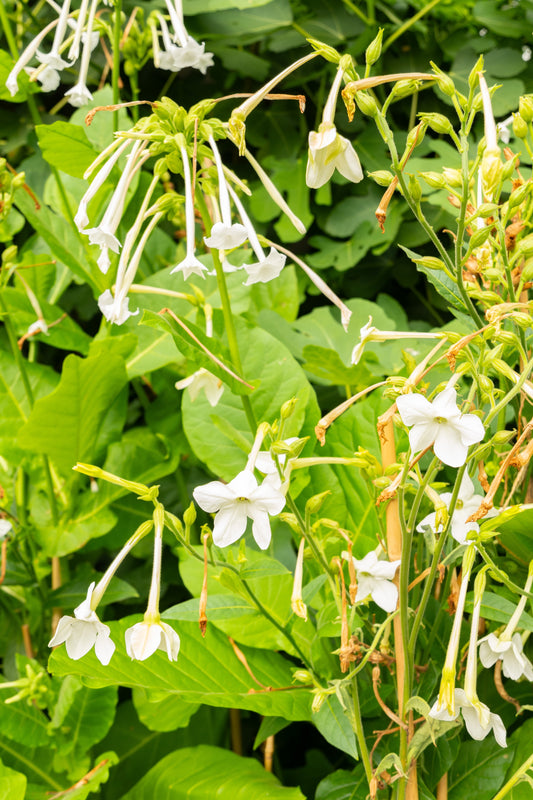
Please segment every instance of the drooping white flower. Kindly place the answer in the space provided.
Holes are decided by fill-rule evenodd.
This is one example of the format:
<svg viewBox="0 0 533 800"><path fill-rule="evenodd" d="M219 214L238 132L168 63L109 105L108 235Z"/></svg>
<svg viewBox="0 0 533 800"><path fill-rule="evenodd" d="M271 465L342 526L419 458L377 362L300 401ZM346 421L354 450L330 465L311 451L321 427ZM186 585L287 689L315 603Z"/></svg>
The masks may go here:
<svg viewBox="0 0 533 800"><path fill-rule="evenodd" d="M93 47L93 39L92 34L95 16L98 0L92 0L89 12L86 30L84 31L86 38L84 42L77 83L65 93L65 96L73 107L80 107L86 104L92 100L92 95L86 84L87 80L91 54ZM78 27L80 27L80 21L78 18Z"/></svg>
<svg viewBox="0 0 533 800"><path fill-rule="evenodd" d="M78 660L88 653L94 647L97 658L104 666L108 664L115 650L115 646L110 637L110 628L101 622L95 612L91 607L91 599L95 585L94 581L89 587L86 598L74 611L74 617L64 616L60 619L55 633L49 643L49 648L65 643L68 656L74 660Z"/></svg>
<svg viewBox="0 0 533 800"><path fill-rule="evenodd" d="M89 222L88 211L88 205L105 182L111 173L113 168L124 151L130 144L127 139L117 147L118 142L114 141L112 147L114 151L99 170L91 182L87 190L81 199L75 216L74 221L79 231L82 232Z"/></svg>
<svg viewBox="0 0 533 800"><path fill-rule="evenodd" d="M366 554L363 559L358 560L345 551L341 555L346 561L351 558L357 574L357 591L355 602L362 602L370 595L373 601L389 614L396 609L398 595L398 590L392 580L402 560L387 561L378 559L378 549Z"/></svg>
<svg viewBox="0 0 533 800"><path fill-rule="evenodd" d="M480 418L473 414L461 414L456 402L456 389L450 386L440 392L431 403L422 394L409 394L399 396L396 401L399 413L405 425L413 426L409 434L409 440L412 451L416 453L433 445L435 454L443 463L453 467L460 467L465 463L469 446L482 440L485 434L484 428Z"/></svg>
<svg viewBox="0 0 533 800"><path fill-rule="evenodd" d="M429 713L432 718L445 721L454 721L462 714L469 735L476 740L483 740L492 731L498 744L502 747L506 747L506 730L500 716L491 712L489 708L478 700L475 704L468 698L464 689L454 689L454 696L455 714L451 715L446 705L439 706L438 700L434 704Z"/></svg>
<svg viewBox="0 0 533 800"><path fill-rule="evenodd" d="M148 658L159 649L166 652L170 661L177 661L180 647L180 637L171 626L160 621L154 622L141 621L125 631L125 641L127 654L133 659L142 661Z"/></svg>
<svg viewBox="0 0 533 800"><path fill-rule="evenodd" d="M376 328L372 324L372 318L370 315L368 322L360 330L360 342L353 348L351 359L351 363L355 365L360 361L366 344L373 341L380 342L405 338L411 338L415 339L426 338L439 338L443 335L425 332L411 331L404 332L400 331L382 331Z"/></svg>
<svg viewBox="0 0 533 800"><path fill-rule="evenodd" d="M271 535L269 516L279 514L285 505L285 497L282 492L265 481L259 486L253 473L249 468L240 472L228 485L216 480L198 487L193 492L194 499L203 510L209 513L216 513L213 532L213 540L216 546L225 547L238 540L245 532L248 518L252 519L252 532L255 540L261 549L265 549L270 545Z"/></svg>
<svg viewBox="0 0 533 800"><path fill-rule="evenodd" d="M110 323L120 325L124 324L129 317L139 314L139 310L129 311L129 297L114 297L109 289L103 292L98 298L98 306L102 314Z"/></svg>
<svg viewBox="0 0 533 800"><path fill-rule="evenodd" d="M523 642L519 633L515 633L510 639L491 633L479 641L479 657L484 667L491 668L498 660L502 660L502 668L504 676L516 681L522 676L526 677L529 681L533 681L533 666L523 651Z"/></svg>
<svg viewBox="0 0 533 800"><path fill-rule="evenodd" d="M170 274L177 272L181 272L186 280L193 274L203 277L205 280L205 274L207 267L201 263L195 254L195 229L194 206L192 194L192 187L191 174L188 154L185 146L181 146L180 149L184 174L185 198L186 230L186 255L184 259L172 269Z"/></svg>
<svg viewBox="0 0 533 800"><path fill-rule="evenodd" d="M12 523L6 519L0 518L0 542L4 539L9 535L12 530Z"/></svg>
<svg viewBox="0 0 533 800"><path fill-rule="evenodd" d="M60 10L54 36L52 47L49 53L43 53L38 50L36 54L39 62L58 72L72 65L70 62L62 58L60 53L60 49L64 39L67 27L70 8L70 0L64 0Z"/></svg>
<svg viewBox="0 0 533 800"><path fill-rule="evenodd" d="M359 182L364 178L359 159L350 141L337 133L334 120L337 99L344 71L343 67L339 66L324 109L322 120L318 132L313 131L309 133L309 141L308 160L306 172L306 184L311 188L319 188L329 181L336 168L346 179L355 183Z"/></svg>
<svg viewBox="0 0 533 800"><path fill-rule="evenodd" d="M469 533L479 531L479 526L477 522L467 522L468 518L477 510L484 499L483 495L476 494L474 484L465 471L461 484L455 508L450 523L451 536L460 544L465 544ZM436 524L436 512L432 512L419 522L416 530L422 533L427 526L437 533L443 532L444 526ZM447 492L440 495L440 499L448 509L452 498L452 492ZM497 509L492 509L487 516L493 516L499 513Z"/></svg>
<svg viewBox="0 0 533 800"><path fill-rule="evenodd" d="M308 160L306 172L306 183L309 188L319 188L328 182L336 169L348 180L355 183L360 182L364 177L359 159L350 141L346 138L337 133L334 123L327 124L321 123L318 133L312 130L309 134L309 141Z"/></svg>
<svg viewBox="0 0 533 800"><path fill-rule="evenodd" d="M190 67L196 68L205 75L207 68L213 65L213 55L210 53L205 53L205 43L198 43L187 33L184 22L182 4L181 0L165 0L174 32L174 41L178 43L181 51L181 68Z"/></svg>
<svg viewBox="0 0 533 800"><path fill-rule="evenodd" d="M221 380L204 368L201 368L191 375L175 383L175 388L179 390L186 389L188 390L192 402L194 402L198 395L203 390L210 405L214 408L219 401L224 391L224 386Z"/></svg>
<svg viewBox="0 0 533 800"><path fill-rule="evenodd" d="M273 247L271 247L269 254L266 255L259 241L256 231L239 198L230 185L228 184L227 188L236 206L247 233L247 237L251 244L258 261L251 264L244 264L244 269L248 275L248 279L244 285L249 285L260 282L264 283L278 277L285 265L286 259L286 255L282 254Z"/></svg>
<svg viewBox="0 0 533 800"><path fill-rule="evenodd" d="M218 178L219 201L222 220L214 224L211 229L209 237L204 237L205 244L212 249L225 250L231 250L241 245L247 239L247 231L243 224L231 222L231 212L228 188L224 172L223 164L216 144L213 136L210 136L208 141L213 153L216 165Z"/></svg>
<svg viewBox="0 0 533 800"><path fill-rule="evenodd" d="M41 43L49 32L58 24L58 18L47 25L28 45L22 53L9 74L6 80L6 87L12 96L15 96L18 90L18 76L24 70L36 53Z"/></svg>

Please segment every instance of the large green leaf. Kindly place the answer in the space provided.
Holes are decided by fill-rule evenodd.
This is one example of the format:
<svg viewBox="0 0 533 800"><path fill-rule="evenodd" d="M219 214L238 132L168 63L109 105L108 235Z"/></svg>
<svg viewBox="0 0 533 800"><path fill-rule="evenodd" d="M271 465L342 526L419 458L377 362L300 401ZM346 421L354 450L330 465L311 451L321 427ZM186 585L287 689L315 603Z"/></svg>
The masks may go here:
<svg viewBox="0 0 533 800"><path fill-rule="evenodd" d="M498 745L492 735L480 742L474 741L469 741L463 744L449 774L449 800L462 800L469 796L478 800L490 800L503 783L506 772L513 755L514 749L511 745L504 749Z"/></svg>
<svg viewBox="0 0 533 800"><path fill-rule="evenodd" d="M506 775L506 781L510 780L514 774L527 759L532 755L533 719L530 718L523 723L513 734L510 741L516 747L514 757ZM530 800L533 794L533 786L526 780L522 780L511 789L507 796L507 800Z"/></svg>
<svg viewBox="0 0 533 800"><path fill-rule="evenodd" d="M355 735L352 725L348 717L344 711L340 702L336 696L327 696L320 709L313 717L313 721L315 725L329 743L356 759L358 757L358 753Z"/></svg>
<svg viewBox="0 0 533 800"><path fill-rule="evenodd" d="M5 800L23 800L25 795L27 780L25 775L6 766L0 761L0 796Z"/></svg>
<svg viewBox="0 0 533 800"><path fill-rule="evenodd" d="M22 212L33 229L42 237L49 247L54 257L67 266L71 272L91 287L96 295L101 294L107 287L108 281L99 269L87 243L87 238L78 233L68 221L52 211L46 206L41 203L37 209L34 200L25 192L21 191L16 194L15 202L18 208Z"/></svg>
<svg viewBox="0 0 533 800"><path fill-rule="evenodd" d="M15 703L0 702L0 728L3 735L24 746L40 746L48 744L50 740L47 728L48 722L46 715L35 707L23 700ZM10 695L16 694L16 688L7 693L4 689L2 693L2 701L7 700Z"/></svg>
<svg viewBox="0 0 533 800"><path fill-rule="evenodd" d="M186 727L200 706L190 703L184 703L179 695L170 695L166 692L150 691L136 687L133 691L133 702L140 720L149 730L160 732L166 732Z"/></svg>
<svg viewBox="0 0 533 800"><path fill-rule="evenodd" d="M5 351L0 349L0 451L3 457L16 463L20 460L23 454L16 442L16 434L19 429L27 420L30 413L30 402L27 395L20 371L14 358ZM51 368L35 363L26 363L24 368L35 400L49 394L55 387L59 378Z"/></svg>
<svg viewBox="0 0 533 800"><path fill-rule="evenodd" d="M224 10L219 11L215 14L208 14L200 16L195 22L200 36L208 34L222 38L228 37L245 37L250 41L257 39L278 28L290 25L292 21L292 14L289 0L273 0L263 5L240 10L236 9Z"/></svg>
<svg viewBox="0 0 533 800"><path fill-rule="evenodd" d="M48 455L60 472L66 477L72 476L72 468L78 461L85 462L91 461L100 427L109 407L127 381L123 358L111 354L105 359L94 357L83 359L70 354L65 360L59 387L48 396L37 401L26 424L19 434L18 445L31 451Z"/></svg>
<svg viewBox="0 0 533 800"><path fill-rule="evenodd" d="M244 758L226 750L208 746L200 746L193 748L184 748L168 755L154 767L147 774L133 789L124 796L123 800L151 800L155 797L159 800L212 800L216 796L217 800L289 800L305 800L299 788L281 786L275 776L264 770L257 760Z"/></svg>
<svg viewBox="0 0 533 800"><path fill-rule="evenodd" d="M282 403L297 396L298 402L294 415L287 422L285 433L286 437L298 435L303 422L306 408L312 392L303 372L284 345L267 332L259 328L251 329L241 323L238 327L238 333L241 344L244 377L251 382L260 379L261 383L249 397L257 423L278 419ZM245 466L247 451L253 441L253 436L239 397L225 391L216 408L212 409L203 395L197 397L193 404L185 391L182 404L184 431L195 453L213 473L226 480L232 479Z"/></svg>
<svg viewBox="0 0 533 800"><path fill-rule="evenodd" d="M178 695L186 702L247 709L266 715L279 716L291 720L306 720L310 718L310 697L308 691L292 685L292 665L277 653L241 646L254 680L238 658L227 637L213 626L208 626L205 640L201 636L197 622L182 622L176 627L181 638L181 649L177 664L169 662L167 656L159 651L144 662L132 662L121 643L126 628L137 622L139 618L129 618L117 623L110 623L113 640L119 644L108 666L103 667L92 652L79 661L70 661L63 647L57 649L50 658L50 671L60 675L74 674L82 678L92 688L116 685L136 687Z"/></svg>
<svg viewBox="0 0 533 800"><path fill-rule="evenodd" d="M338 770L327 776L319 785L316 792L315 800L361 800L367 796L368 790L368 783L362 765L360 765L352 773L345 770Z"/></svg>
<svg viewBox="0 0 533 800"><path fill-rule="evenodd" d="M71 755L75 758L82 758L88 750L106 736L113 722L118 697L117 688L112 686L96 689L92 689L83 685L80 679L74 676L67 676L62 683L51 723L51 733L55 734L60 756Z"/></svg>
<svg viewBox="0 0 533 800"><path fill-rule="evenodd" d="M98 154L90 143L84 128L66 121L57 121L51 124L43 125L37 125L35 129L44 159L53 166L71 176L81 178L86 170Z"/></svg>

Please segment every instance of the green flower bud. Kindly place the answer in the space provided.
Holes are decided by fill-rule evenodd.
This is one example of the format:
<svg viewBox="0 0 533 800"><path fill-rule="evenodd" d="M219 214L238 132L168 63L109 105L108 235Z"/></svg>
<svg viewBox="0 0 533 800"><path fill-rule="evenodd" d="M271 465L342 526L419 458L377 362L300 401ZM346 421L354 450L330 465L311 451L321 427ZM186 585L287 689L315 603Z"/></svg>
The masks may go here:
<svg viewBox="0 0 533 800"><path fill-rule="evenodd" d="M520 114L513 113L513 118L512 129L514 134L517 138L524 139L528 136L528 124Z"/></svg>
<svg viewBox="0 0 533 800"><path fill-rule="evenodd" d="M322 55L324 59L332 63L337 64L339 63L341 57L337 50L330 46L324 43L317 39L312 38L308 38L307 40L313 49Z"/></svg>
<svg viewBox="0 0 533 800"><path fill-rule="evenodd" d="M526 199L531 191L533 187L533 183L530 179L524 183L513 190L509 198L508 203L508 208L511 209L517 206L522 204Z"/></svg>
<svg viewBox="0 0 533 800"><path fill-rule="evenodd" d="M374 118L378 111L377 103L371 94L365 91L357 91L354 96L355 102L362 113Z"/></svg>
<svg viewBox="0 0 533 800"><path fill-rule="evenodd" d="M278 515L279 519L289 525L293 532L297 533L301 535L300 527L297 519L295 515L289 512L285 512Z"/></svg>
<svg viewBox="0 0 533 800"><path fill-rule="evenodd" d="M296 406L298 402L298 398L294 397L284 403L281 408L280 415L282 420L286 420L290 418L294 412Z"/></svg>
<svg viewBox="0 0 533 800"><path fill-rule="evenodd" d="M485 226L485 227L477 229L474 231L470 239L470 248L474 249L481 246L489 238L491 231L491 226Z"/></svg>
<svg viewBox="0 0 533 800"><path fill-rule="evenodd" d="M368 66L372 66L379 58L381 54L383 33L384 29L380 28L377 35L368 47L365 53L365 61Z"/></svg>
<svg viewBox="0 0 533 800"><path fill-rule="evenodd" d="M423 141L427 127L423 122L417 125L409 131L406 142L406 152L410 152L414 147L419 145Z"/></svg>
<svg viewBox="0 0 533 800"><path fill-rule="evenodd" d="M419 264L424 267L428 269L435 270L444 270L445 266L444 262L440 259L436 257L430 256L426 256L418 259L413 259L415 264Z"/></svg>
<svg viewBox="0 0 533 800"><path fill-rule="evenodd" d="M476 217L480 217L484 219L497 214L499 206L494 203L481 203L476 210ZM474 217L470 218L474 220Z"/></svg>
<svg viewBox="0 0 533 800"><path fill-rule="evenodd" d="M519 102L519 113L523 120L527 123L533 121L533 95L529 94L520 97Z"/></svg>
<svg viewBox="0 0 533 800"><path fill-rule="evenodd" d="M449 134L454 131L452 125L447 117L442 114L436 113L426 113L418 115L430 128L437 133L444 134Z"/></svg>
<svg viewBox="0 0 533 800"><path fill-rule="evenodd" d="M533 234L529 234L520 240L517 246L517 253L523 256L528 257L533 256Z"/></svg>
<svg viewBox="0 0 533 800"><path fill-rule="evenodd" d="M323 492L313 496L307 502L305 508L306 514L308 513L313 514L318 513L323 504L327 498L331 493L330 489Z"/></svg>
<svg viewBox="0 0 533 800"><path fill-rule="evenodd" d="M305 684L309 683L313 683L313 679L311 674L308 670L302 669L298 669L293 671L292 678L293 676L293 681Z"/></svg>
<svg viewBox="0 0 533 800"><path fill-rule="evenodd" d="M519 328L526 329L533 326L533 320L532 316L526 313L520 312L514 312L512 316L513 321Z"/></svg>
<svg viewBox="0 0 533 800"><path fill-rule="evenodd" d="M501 430L496 432L492 438L492 442L496 445L503 445L507 443L513 439L517 431L511 430Z"/></svg>
<svg viewBox="0 0 533 800"><path fill-rule="evenodd" d="M2 264L7 265L14 262L16 260L18 249L16 245L12 245L4 249L1 256Z"/></svg>
<svg viewBox="0 0 533 800"><path fill-rule="evenodd" d="M463 178L461 170L445 167L443 170L443 177L447 185L452 188L461 188L463 184Z"/></svg>
<svg viewBox="0 0 533 800"><path fill-rule="evenodd" d="M385 170L380 170L368 173L368 177L374 180L379 186L388 187L394 178L393 174L389 171Z"/></svg>
<svg viewBox="0 0 533 800"><path fill-rule="evenodd" d="M479 374L477 379L478 387L487 395L491 395L494 388L494 384L492 380L487 376L483 374Z"/></svg>
<svg viewBox="0 0 533 800"><path fill-rule="evenodd" d="M446 95L450 97L455 93L455 86L453 80L441 70L432 62L430 62L433 70L437 77L436 83L440 90Z"/></svg>
<svg viewBox="0 0 533 800"><path fill-rule="evenodd" d="M409 178L408 188L409 194L415 203L419 204L422 197L422 190L419 182L414 175L410 175Z"/></svg>
<svg viewBox="0 0 533 800"><path fill-rule="evenodd" d="M484 63L484 59L483 55L480 55L476 63L471 71L469 75L468 82L469 88L472 89L476 86L479 80L478 73L483 71Z"/></svg>
<svg viewBox="0 0 533 800"><path fill-rule="evenodd" d="M427 184L433 188L444 188L445 183L443 175L439 173L435 172L420 172L420 176Z"/></svg>
<svg viewBox="0 0 533 800"><path fill-rule="evenodd" d="M514 173L516 169L516 158L512 158L509 160L504 162L502 166L501 179L503 181L510 179Z"/></svg>
<svg viewBox="0 0 533 800"><path fill-rule="evenodd" d="M188 507L183 514L183 520L187 528L190 528L195 522L197 518L197 514L194 502L192 500Z"/></svg>

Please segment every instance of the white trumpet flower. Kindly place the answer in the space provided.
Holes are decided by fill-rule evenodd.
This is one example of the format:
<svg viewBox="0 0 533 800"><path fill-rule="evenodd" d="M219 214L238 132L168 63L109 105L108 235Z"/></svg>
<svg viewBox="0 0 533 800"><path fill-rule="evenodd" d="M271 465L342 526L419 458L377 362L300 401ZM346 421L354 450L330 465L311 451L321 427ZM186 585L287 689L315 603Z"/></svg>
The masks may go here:
<svg viewBox="0 0 533 800"><path fill-rule="evenodd" d="M110 637L110 628L101 622L91 606L91 601L95 583L93 582L89 587L86 598L74 611L74 617L64 616L60 619L55 633L49 643L49 647L55 647L65 642L68 657L74 660L80 659L94 647L97 658L104 666L108 664L115 650L115 646Z"/></svg>

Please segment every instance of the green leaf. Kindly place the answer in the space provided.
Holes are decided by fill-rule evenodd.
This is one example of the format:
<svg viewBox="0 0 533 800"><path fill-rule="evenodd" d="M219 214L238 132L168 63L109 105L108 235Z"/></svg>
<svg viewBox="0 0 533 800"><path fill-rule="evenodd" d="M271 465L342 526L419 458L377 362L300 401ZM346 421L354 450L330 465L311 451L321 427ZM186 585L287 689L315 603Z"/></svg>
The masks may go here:
<svg viewBox="0 0 533 800"><path fill-rule="evenodd" d="M402 250L414 261L418 271L426 275L428 279L433 285L444 300L451 306L461 311L466 311L466 307L455 282L442 270L430 269L418 261L422 257L405 247L399 245Z"/></svg>
<svg viewBox="0 0 533 800"><path fill-rule="evenodd" d="M510 745L505 749L500 747L491 735L481 742L469 741L462 743L458 756L451 768L449 775L449 787L448 800L462 800L466 797L470 796L476 800L490 800L503 783L505 775L514 753L514 748Z"/></svg>
<svg viewBox="0 0 533 800"><path fill-rule="evenodd" d="M474 19L483 26L503 37L518 38L523 36L524 24L523 20L514 19L514 11L513 7L504 5L498 0L483 0L475 4L472 12Z"/></svg>
<svg viewBox="0 0 533 800"><path fill-rule="evenodd" d="M355 735L352 725L339 700L335 695L326 697L319 711L313 715L313 722L320 732L329 743L356 759L358 758L358 753Z"/></svg>
<svg viewBox="0 0 533 800"><path fill-rule="evenodd" d="M189 16L207 13L219 12L230 9L237 9L244 10L265 5L271 0L184 0L183 5L183 10L185 15Z"/></svg>
<svg viewBox="0 0 533 800"><path fill-rule="evenodd" d="M512 555L525 564L529 564L533 550L533 508L527 508L515 514L506 522L497 526L500 533L499 540L504 548Z"/></svg>
<svg viewBox="0 0 533 800"><path fill-rule="evenodd" d="M177 627L181 640L181 649L177 664L170 662L161 651L142 662L132 662L121 645L126 628L138 621L137 617L124 619L119 623L109 623L112 637L118 646L109 665L104 668L92 652L79 661L70 660L62 646L52 653L49 666L52 672L59 675L77 674L90 688L119 685L165 692L182 697L183 701L196 704L203 703L217 707L232 707L252 710L264 715L281 716L289 720L308 720L310 716L310 697L307 690L292 686L292 664L276 653L240 646L254 677L255 681L240 661L225 635L212 626L208 626L205 640L201 635L197 623L181 622Z"/></svg>
<svg viewBox="0 0 533 800"><path fill-rule="evenodd" d="M289 26L292 22L292 14L289 0L273 0L263 5L240 10L223 10L216 13L198 17L195 21L197 30L200 38L205 34L223 39L240 37L245 36L248 41L253 41L280 27Z"/></svg>
<svg viewBox="0 0 533 800"><path fill-rule="evenodd" d="M58 388L48 396L37 401L26 424L19 434L18 444L29 451L47 454L64 477L72 476L72 468L78 461L90 462L95 449L95 444L101 424L113 401L127 381L123 358L111 354L106 360L95 357L84 359L70 354L64 361L61 379Z"/></svg>
<svg viewBox="0 0 533 800"><path fill-rule="evenodd" d="M244 758L229 751L207 746L200 746L193 748L184 748L168 755L154 767L147 774L131 791L124 795L123 800L152 800L156 795L159 800L213 800L215 792L217 800L235 800L247 798L277 800L305 800L299 788L282 787L275 776L264 770L257 760Z"/></svg>
<svg viewBox="0 0 533 800"><path fill-rule="evenodd" d="M24 700L11 703L5 703L9 696L16 694L16 689L9 690L2 690L0 701L0 728L3 735L24 746L40 746L48 744L50 740L47 729L48 719L44 713Z"/></svg>
<svg viewBox="0 0 533 800"><path fill-rule="evenodd" d="M345 770L337 770L320 782L317 788L315 796L315 800L361 800L368 794L368 783L362 765L360 765L352 773Z"/></svg>
<svg viewBox="0 0 533 800"><path fill-rule="evenodd" d="M83 685L78 677L70 675L65 678L61 687L50 726L51 731L55 738L59 753L63 756L70 754L75 758L84 756L88 750L106 736L113 722L118 696L117 688L112 686L98 689L93 689Z"/></svg>
<svg viewBox="0 0 533 800"><path fill-rule="evenodd" d="M36 208L34 200L24 191L19 191L15 197L15 204L24 215L31 226L44 240L50 248L53 256L67 266L73 274L80 278L90 286L96 296L100 294L107 288L108 281L101 272L91 254L89 247L86 243L86 238L73 229L72 225L65 219L42 204Z"/></svg>
<svg viewBox="0 0 533 800"><path fill-rule="evenodd" d="M16 443L16 433L27 420L31 410L29 401L18 365L11 355L0 349L0 451L4 457L16 464L24 455ZM25 369L33 395L36 400L49 394L57 385L58 375L50 368L39 364L26 362Z"/></svg>
<svg viewBox="0 0 533 800"><path fill-rule="evenodd" d="M85 171L98 155L97 151L93 148L84 129L78 125L63 121L57 121L51 124L43 125L37 125L35 129L43 157L51 165L73 177L82 178Z"/></svg>
<svg viewBox="0 0 533 800"><path fill-rule="evenodd" d="M139 688L133 688L133 702L140 720L149 730L160 732L166 732L186 727L200 706L192 703L184 703L180 696L170 695L165 692L161 692Z"/></svg>
<svg viewBox="0 0 533 800"><path fill-rule="evenodd" d="M3 800L23 800L26 791L27 779L25 775L6 766L0 761L0 795Z"/></svg>
<svg viewBox="0 0 533 800"><path fill-rule="evenodd" d="M486 619L501 623L508 623L516 608L516 604L505 597L492 592L486 591L483 595L481 607L481 616ZM520 628L529 631L533 631L533 617L524 611L521 616L519 622ZM473 593L467 598L466 605L469 612L473 611Z"/></svg>
<svg viewBox="0 0 533 800"><path fill-rule="evenodd" d="M269 736L274 736L279 732L287 727L289 723L284 718L274 717L264 717L262 720L253 745L254 750L258 748Z"/></svg>
<svg viewBox="0 0 533 800"><path fill-rule="evenodd" d="M180 353L184 355L198 368L205 368L230 387L235 394L248 394L253 391L253 387L245 382L236 372L231 363L226 350L214 337L208 337L200 328L190 321L184 322L175 320L169 315L163 317L149 310L145 310L140 324L165 331L171 334ZM216 361L207 354L207 350L215 356Z"/></svg>
<svg viewBox="0 0 533 800"><path fill-rule="evenodd" d="M285 437L296 436L300 431L312 390L301 368L282 344L267 332L259 328L250 328L238 320L237 331L242 350L243 374L249 382L260 378L261 383L249 397L257 421L272 421L278 418L282 404L293 397L298 399L295 413L287 422L284 433ZM185 392L182 403L184 431L195 453L213 473L225 480L230 480L244 467L247 454L235 442L233 437L219 428L213 418L213 410L203 395L197 397L193 404ZM216 416L224 420L251 445L253 438L240 398L225 391L216 408Z"/></svg>
<svg viewBox="0 0 533 800"><path fill-rule="evenodd" d="M533 733L533 719L530 718L524 721L522 725L514 732L510 739L510 743L516 747L514 757L505 777L505 782L509 781L514 774L527 759L531 757L532 751L531 745ZM528 782L523 780L513 786L507 795L507 800L531 800L532 794L532 785Z"/></svg>

